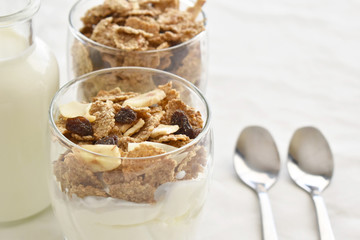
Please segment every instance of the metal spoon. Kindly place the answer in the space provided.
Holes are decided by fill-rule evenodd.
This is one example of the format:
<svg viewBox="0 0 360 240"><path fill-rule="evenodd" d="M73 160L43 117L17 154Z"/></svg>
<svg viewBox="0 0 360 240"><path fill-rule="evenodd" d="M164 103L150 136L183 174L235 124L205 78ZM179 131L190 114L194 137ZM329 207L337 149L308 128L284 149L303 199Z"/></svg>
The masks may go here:
<svg viewBox="0 0 360 240"><path fill-rule="evenodd" d="M259 199L262 216L262 233L263 239L272 240L276 240L278 239L272 213L267 191L276 181L280 170L280 160L277 148L273 139L269 132L264 128L256 126L252 126L244 129L238 138L235 150L234 159L234 165L236 172L240 179L257 193Z"/></svg>
<svg viewBox="0 0 360 240"><path fill-rule="evenodd" d="M323 240L334 240L334 237L325 204L320 194L329 184L332 176L334 167L332 154L329 145L325 138L319 130L313 127L305 127L297 130L292 137L289 148L287 167L292 180L298 185L306 191L310 193L315 205L317 215L320 237Z"/></svg>

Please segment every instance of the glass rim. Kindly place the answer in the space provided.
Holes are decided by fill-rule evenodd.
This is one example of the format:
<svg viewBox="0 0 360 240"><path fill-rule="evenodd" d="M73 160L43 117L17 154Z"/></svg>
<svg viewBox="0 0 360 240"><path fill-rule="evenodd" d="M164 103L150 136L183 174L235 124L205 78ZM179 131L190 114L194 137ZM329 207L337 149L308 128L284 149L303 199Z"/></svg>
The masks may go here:
<svg viewBox="0 0 360 240"><path fill-rule="evenodd" d="M118 159L141 160L152 159L156 158L160 158L175 154L180 154L200 141L210 130L211 115L211 111L207 101L205 97L197 87L190 82L181 77L171 73L156 69L143 67L136 67L129 66L125 67L120 67L108 68L95 71L82 75L70 81L61 87L55 94L50 104L49 111L49 120L51 129L55 131L56 135L60 138L61 141L67 145L77 149L91 154L96 156L103 157L110 159ZM205 124L197 137L188 143L181 147L171 151L158 155L143 157L114 157L90 151L71 141L62 134L58 128L55 123L54 118L52 113L54 109L54 105L56 101L62 93L78 82L80 82L92 76L99 75L105 73L109 73L115 71L120 71L122 70L133 70L144 71L166 75L171 79L175 79L191 89L200 99L205 106L207 116L205 120Z"/></svg>
<svg viewBox="0 0 360 240"><path fill-rule="evenodd" d="M19 22L25 21L33 17L34 14L39 10L40 6L40 0L27 0L27 3L22 9L8 15L4 15L0 16L0 27L5 27L10 26Z"/></svg>
<svg viewBox="0 0 360 240"><path fill-rule="evenodd" d="M128 51L108 46L97 42L87 37L83 34L77 29L75 28L72 20L72 16L75 10L81 3L87 1L85 0L78 0L71 8L71 9L68 16L68 20L69 28L70 30L77 39L89 44L90 45L96 48L106 49L107 51L124 53ZM207 20L205 12L201 9L201 14L203 18L205 30L197 34L197 35L190 39L186 41L176 45L167 48L159 49L148 50L138 51L132 51L130 52L143 53L152 53L165 52L170 50L174 50L190 44L197 41L201 37L206 34L206 26ZM192 2L189 0L181 0L179 1Z"/></svg>

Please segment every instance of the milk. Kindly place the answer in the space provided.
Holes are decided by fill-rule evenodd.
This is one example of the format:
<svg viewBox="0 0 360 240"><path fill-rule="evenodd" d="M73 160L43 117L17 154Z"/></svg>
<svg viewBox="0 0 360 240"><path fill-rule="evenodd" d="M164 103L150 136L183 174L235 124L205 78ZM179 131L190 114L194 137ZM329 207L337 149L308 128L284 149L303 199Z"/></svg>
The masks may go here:
<svg viewBox="0 0 360 240"><path fill-rule="evenodd" d="M0 29L0 156L0 222L6 222L21 219L32 215L49 206L49 200L47 188L47 173L49 149L48 128L48 109L51 99L58 87L58 67L55 59L46 46L40 39L35 39L34 43L29 47L29 39L8 28Z"/></svg>

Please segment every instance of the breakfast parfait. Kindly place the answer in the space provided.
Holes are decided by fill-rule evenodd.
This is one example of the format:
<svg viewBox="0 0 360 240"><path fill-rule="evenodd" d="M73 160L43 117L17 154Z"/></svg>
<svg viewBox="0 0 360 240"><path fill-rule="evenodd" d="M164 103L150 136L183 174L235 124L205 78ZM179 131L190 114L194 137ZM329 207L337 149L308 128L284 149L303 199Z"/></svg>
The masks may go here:
<svg viewBox="0 0 360 240"><path fill-rule="evenodd" d="M193 231L206 197L212 161L211 157L212 149L211 134L209 130L209 114L206 102L198 91L182 79L164 72L142 68L119 68L94 72L70 83L61 89L54 99L50 111L53 138L50 187L53 206L67 240L123 239L174 240L193 239ZM134 80L140 80L145 84L140 84L134 90ZM98 84L94 85L94 78Z"/></svg>
<svg viewBox="0 0 360 240"><path fill-rule="evenodd" d="M186 79L201 89L204 89L206 82L207 48L207 42L205 30L205 17L201 9L206 0L199 0L195 3L185 0L81 0L72 9L70 15L70 28L69 61L70 77L76 77L95 70L112 67L125 66L137 66L154 68L173 73Z"/></svg>

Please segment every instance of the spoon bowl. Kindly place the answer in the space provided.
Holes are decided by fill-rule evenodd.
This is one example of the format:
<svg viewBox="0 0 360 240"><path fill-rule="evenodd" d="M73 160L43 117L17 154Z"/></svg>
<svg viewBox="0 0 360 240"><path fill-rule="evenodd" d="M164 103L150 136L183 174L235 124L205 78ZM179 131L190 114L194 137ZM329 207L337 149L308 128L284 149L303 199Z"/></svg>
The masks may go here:
<svg viewBox="0 0 360 240"><path fill-rule="evenodd" d="M235 150L234 161L234 167L240 179L251 188L255 189L259 185L263 185L267 190L276 182L280 168L280 159L274 140L268 131L262 127L252 126L244 129L238 138Z"/></svg>
<svg viewBox="0 0 360 240"><path fill-rule="evenodd" d="M242 181L256 192L259 198L262 215L263 239L277 240L277 235L267 192L274 184L277 181L280 169L280 160L278 151L275 143L270 133L264 128L257 126L251 126L244 129L239 136L236 144L234 158L234 167L237 174Z"/></svg>
<svg viewBox="0 0 360 240"><path fill-rule="evenodd" d="M323 240L333 240L334 237L325 205L320 194L330 183L333 173L334 166L332 153L328 143L325 138L319 130L313 127L304 127L297 130L294 134L290 142L288 155L287 168L290 176L295 183L310 194L314 202L317 214L320 234L320 238Z"/></svg>
<svg viewBox="0 0 360 240"><path fill-rule="evenodd" d="M328 143L320 131L312 127L305 127L297 130L293 136L289 148L288 160L287 165L289 173L294 182L306 191L310 192L315 189L322 192L329 184L333 174L333 167L334 167L332 154Z"/></svg>

